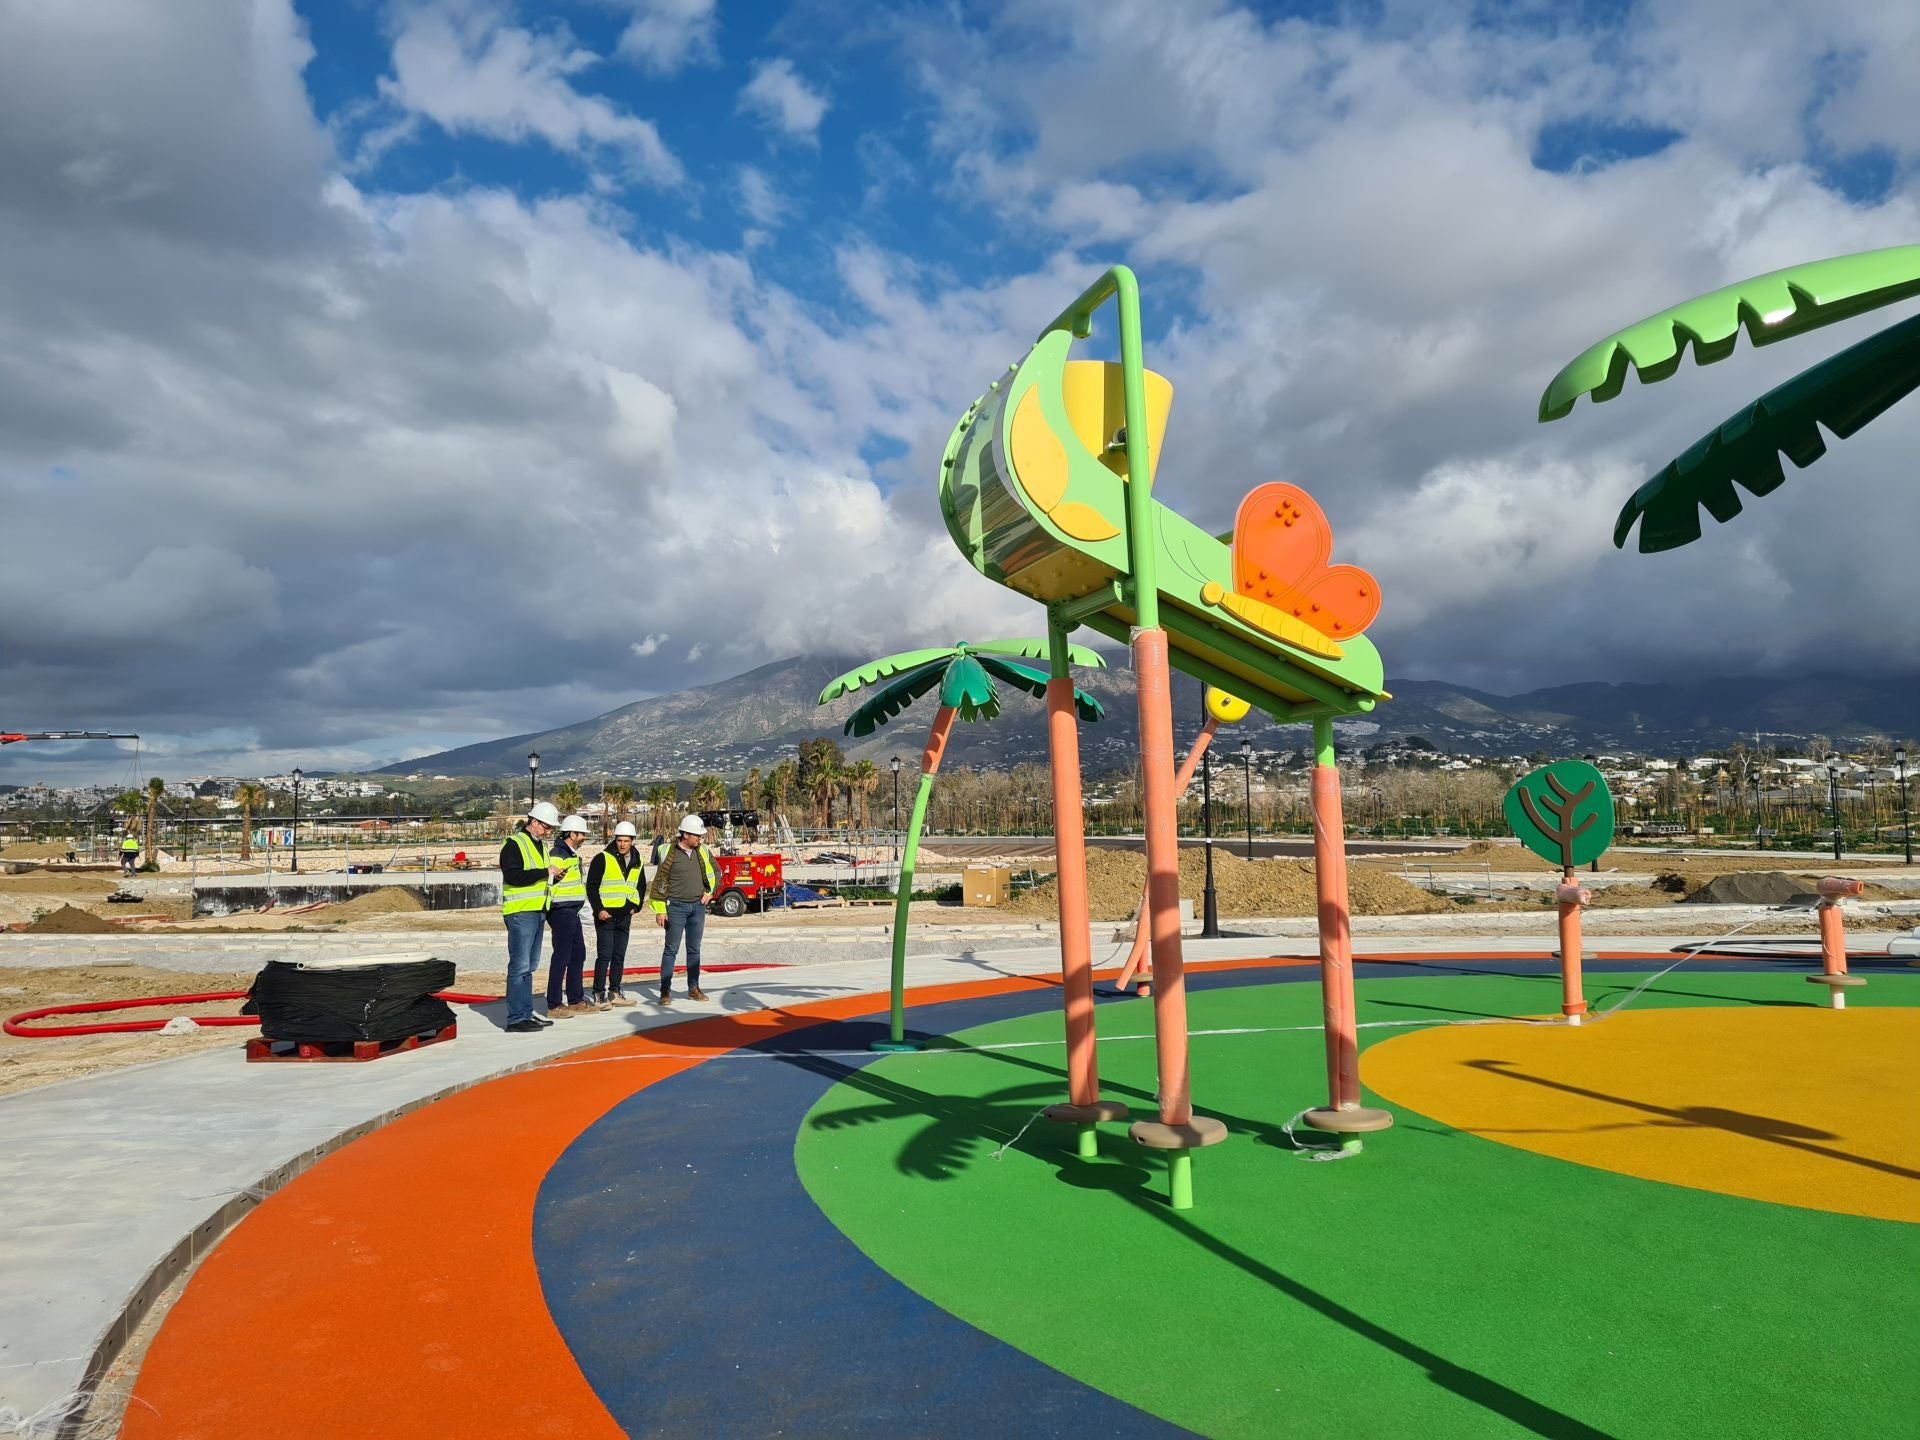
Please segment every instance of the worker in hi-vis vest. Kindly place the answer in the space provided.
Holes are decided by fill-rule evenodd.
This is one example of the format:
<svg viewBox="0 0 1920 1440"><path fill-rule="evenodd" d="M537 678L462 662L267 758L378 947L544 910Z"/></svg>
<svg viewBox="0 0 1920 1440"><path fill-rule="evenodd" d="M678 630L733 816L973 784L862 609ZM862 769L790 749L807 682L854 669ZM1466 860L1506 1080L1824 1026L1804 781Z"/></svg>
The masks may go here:
<svg viewBox="0 0 1920 1440"><path fill-rule="evenodd" d="M585 946L582 915L587 896L582 855L590 829L579 814L571 814L561 821L559 838L550 850L550 859L556 867L549 891L548 923L553 937L546 992L547 1017L564 1020L589 1011L584 992Z"/></svg>
<svg viewBox="0 0 1920 1440"><path fill-rule="evenodd" d="M134 874L141 846L136 834L130 831L124 835L120 848L123 873L129 875Z"/></svg>
<svg viewBox="0 0 1920 1440"><path fill-rule="evenodd" d="M596 947L592 984L592 1002L595 1008L629 1007L636 1003L623 994L623 976L633 914L640 905L644 868L641 854L637 851L637 832L633 823L623 820L614 827L611 847L600 852L590 863L586 881L588 910L594 916Z"/></svg>
<svg viewBox="0 0 1920 1440"><path fill-rule="evenodd" d="M687 949L687 993L690 999L703 1002L707 998L699 985L702 940L707 909L718 883L713 857L704 843L706 826L698 814L683 816L674 844L667 850L654 875L647 895L658 924L666 928L661 968L660 1005L671 1006L672 979L683 934Z"/></svg>
<svg viewBox="0 0 1920 1440"><path fill-rule="evenodd" d="M532 976L539 964L542 932L545 926L551 883L563 870L550 861L546 844L561 820L555 807L546 801L532 804L523 821L507 838L500 851L502 911L508 938L508 958L506 984L507 1030L514 1033L537 1033L551 1023L533 1012Z"/></svg>

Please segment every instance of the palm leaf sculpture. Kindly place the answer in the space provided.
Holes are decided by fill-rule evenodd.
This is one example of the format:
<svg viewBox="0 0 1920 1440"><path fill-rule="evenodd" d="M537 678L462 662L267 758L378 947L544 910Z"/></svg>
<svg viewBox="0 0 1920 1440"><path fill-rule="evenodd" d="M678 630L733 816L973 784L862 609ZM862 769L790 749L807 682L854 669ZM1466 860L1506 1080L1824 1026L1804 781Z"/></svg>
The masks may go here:
<svg viewBox="0 0 1920 1440"><path fill-rule="evenodd" d="M1909 319L1822 362L1753 401L1654 475L1624 506L1614 530L1619 547L1639 522L1642 553L1676 548L1701 538L1700 507L1723 524L1742 511L1736 484L1759 497L1783 484L1781 454L1803 469L1826 453L1821 427L1847 438L1920 386L1920 321ZM1630 368L1649 384L1676 374L1690 343L1700 365L1731 356L1743 327L1754 346L1770 344L1920 294L1920 244L1866 252L1783 269L1695 298L1622 330L1582 352L1555 377L1540 400L1539 419L1544 422L1567 416L1582 393L1601 403L1620 394Z"/></svg>
<svg viewBox="0 0 1920 1440"><path fill-rule="evenodd" d="M910 651L881 658L832 680L822 691L818 703L822 705L867 686L879 686L847 719L843 733L858 738L868 736L904 712L918 699L938 689L939 704L925 748L898 877L891 960L889 1039L875 1044L875 1049L912 1050L920 1047L904 1038L904 957L909 903L920 835L937 771L954 721L992 721L1001 712L996 680L1040 699L1047 693L1048 673L1017 662L1020 658L1041 658L1048 654L1046 639L1014 639ZM1076 712L1082 721L1095 722L1105 713L1098 700L1077 687L1074 694ZM1101 669L1105 662L1091 650L1068 645L1069 664Z"/></svg>

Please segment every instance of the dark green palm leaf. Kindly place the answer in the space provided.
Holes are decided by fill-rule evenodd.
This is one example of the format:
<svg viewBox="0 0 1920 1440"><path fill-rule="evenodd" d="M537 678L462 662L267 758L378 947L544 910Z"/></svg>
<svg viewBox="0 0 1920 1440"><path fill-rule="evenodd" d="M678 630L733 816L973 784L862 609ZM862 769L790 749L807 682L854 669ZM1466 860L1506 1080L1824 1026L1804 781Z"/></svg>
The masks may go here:
<svg viewBox="0 0 1920 1440"><path fill-rule="evenodd" d="M955 653L955 647L941 647L904 652L879 658L838 677L824 688L817 703L822 704L890 675L908 670Z"/></svg>
<svg viewBox="0 0 1920 1440"><path fill-rule="evenodd" d="M963 654L946 664L941 685L940 704L957 711L961 719L970 722L980 719L993 720L999 713L998 697L990 677L979 661L971 656Z"/></svg>
<svg viewBox="0 0 1920 1440"><path fill-rule="evenodd" d="M989 672L1037 698L1045 697L1049 677L1046 673L1014 662L983 654L977 657ZM1077 714L1081 720L1091 723L1104 717L1104 711L1099 701L1085 691L1076 687L1074 694Z"/></svg>
<svg viewBox="0 0 1920 1440"><path fill-rule="evenodd" d="M1920 386L1920 316L1891 327L1811 368L1758 398L1688 449L1636 491L1619 516L1614 533L1615 546L1623 546L1636 521L1641 522L1638 549L1648 553L1680 547L1701 538L1700 507L1724 524L1742 511L1735 483L1759 497L1783 484L1782 453L1802 470L1826 453L1821 427L1845 440Z"/></svg>
<svg viewBox="0 0 1920 1440"><path fill-rule="evenodd" d="M915 700L940 685L947 667L938 663L929 663L900 677L878 690L853 712L844 726L844 733L857 737L867 736L909 707Z"/></svg>

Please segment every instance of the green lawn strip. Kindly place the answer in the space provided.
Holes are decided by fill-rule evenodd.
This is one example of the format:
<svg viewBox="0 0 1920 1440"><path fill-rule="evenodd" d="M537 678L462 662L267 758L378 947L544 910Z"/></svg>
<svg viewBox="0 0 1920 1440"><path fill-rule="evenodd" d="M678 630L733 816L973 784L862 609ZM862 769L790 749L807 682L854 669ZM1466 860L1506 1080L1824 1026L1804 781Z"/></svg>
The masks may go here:
<svg viewBox="0 0 1920 1440"><path fill-rule="evenodd" d="M1408 1110L1356 1160L1310 1164L1277 1147L1280 1122L1322 1096L1324 1052L1316 1030L1194 1038L1192 1071L1199 1108L1228 1122L1232 1138L1195 1158L1197 1208L1178 1214L1166 1207L1164 1165L1108 1126L1098 1162L1073 1160L1069 1135L1042 1119L998 1162L988 1153L1065 1088L1059 1047L888 1057L827 1092L796 1140L797 1170L824 1212L884 1269L947 1310L1088 1383L1189 1428L1216 1436L1520 1434L1868 1436L1899 1433L1920 1402L1910 1355L1920 1340L1920 1227L1796 1209L1614 1175L1465 1135ZM1555 979L1471 976L1363 981L1361 1020L1540 1012L1555 1007ZM1193 993L1192 1029L1317 1024L1318 987L1296 983ZM1800 976L1679 972L1636 1004L1705 1005L1802 998ZM1141 1039L1102 1045L1104 1091L1149 1113L1154 1049ZM1061 1020L1051 1011L966 1032L967 1044L1058 1039ZM1850 1004L1920 1002L1919 977L1877 976ZM1103 1035L1149 1034L1147 1002L1102 1007ZM1589 991L1604 1004L1638 977L1594 976ZM1403 1031L1363 1031L1370 1044Z"/></svg>

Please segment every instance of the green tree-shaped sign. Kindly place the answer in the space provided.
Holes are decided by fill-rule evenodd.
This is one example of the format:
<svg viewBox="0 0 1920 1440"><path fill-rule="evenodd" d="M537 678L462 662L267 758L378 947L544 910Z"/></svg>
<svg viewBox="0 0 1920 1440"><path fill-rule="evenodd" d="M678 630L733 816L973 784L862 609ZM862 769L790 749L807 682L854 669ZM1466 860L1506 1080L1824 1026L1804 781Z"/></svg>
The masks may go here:
<svg viewBox="0 0 1920 1440"><path fill-rule="evenodd" d="M1608 847L1615 827L1615 810L1612 797L1600 770L1586 762L1558 761L1531 771L1516 781L1504 799L1504 815L1512 831L1529 849L1551 863L1567 869L1596 860Z"/></svg>

